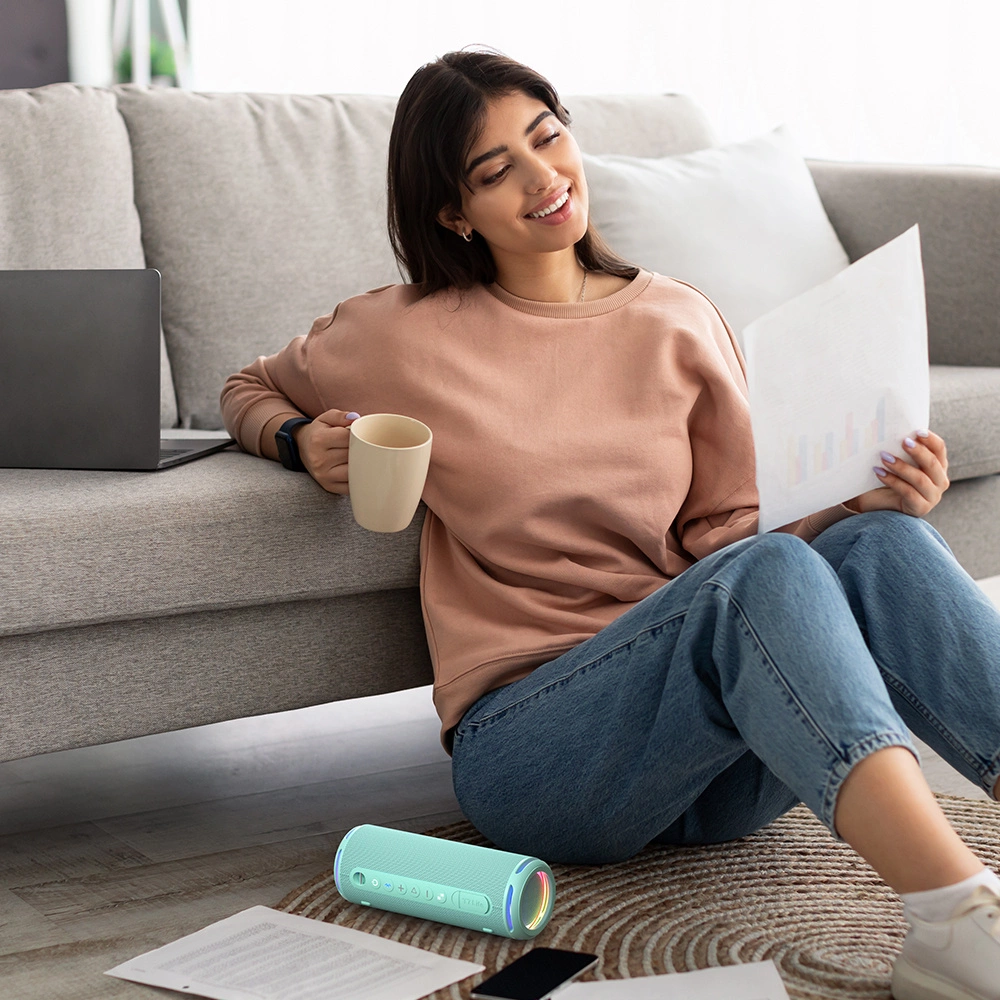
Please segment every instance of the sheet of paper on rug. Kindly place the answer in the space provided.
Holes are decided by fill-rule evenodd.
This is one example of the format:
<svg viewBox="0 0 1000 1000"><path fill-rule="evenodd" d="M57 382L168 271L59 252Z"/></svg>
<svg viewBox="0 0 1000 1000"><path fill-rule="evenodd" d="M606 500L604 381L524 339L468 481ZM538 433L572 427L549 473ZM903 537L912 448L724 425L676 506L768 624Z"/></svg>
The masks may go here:
<svg viewBox="0 0 1000 1000"><path fill-rule="evenodd" d="M571 984L559 993L560 1000L788 1000L786 989L773 961L766 961L680 973L625 979Z"/></svg>
<svg viewBox="0 0 1000 1000"><path fill-rule="evenodd" d="M115 967L105 974L149 985L220 1000L373 1000L415 1000L485 969L483 965L444 957L356 930L278 911L257 905Z"/></svg>
<svg viewBox="0 0 1000 1000"><path fill-rule="evenodd" d="M929 425L929 380L926 309L918 227L914 225L900 236L862 258L838 274L749 324L743 332L760 506L759 532L766 532L882 485L872 468L881 464L882 449L913 463L902 449L902 439Z"/></svg>

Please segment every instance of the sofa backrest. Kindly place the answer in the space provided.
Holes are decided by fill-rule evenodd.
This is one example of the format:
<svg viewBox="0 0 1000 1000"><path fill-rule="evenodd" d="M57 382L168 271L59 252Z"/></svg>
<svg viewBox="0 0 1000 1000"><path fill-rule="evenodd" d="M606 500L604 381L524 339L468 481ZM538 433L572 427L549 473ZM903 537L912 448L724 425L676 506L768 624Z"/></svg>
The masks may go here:
<svg viewBox="0 0 1000 1000"><path fill-rule="evenodd" d="M359 95L208 94L125 85L113 88L130 135L134 167L135 201L141 221L146 261L163 275L163 320L183 426L220 428L219 396L224 379L262 354L273 354L343 299L381 285L402 281L387 238L385 179L388 142L396 98ZM661 156L704 148L715 140L703 113L689 99L674 95L565 97L576 138L584 152Z"/></svg>
<svg viewBox="0 0 1000 1000"><path fill-rule="evenodd" d="M67 84L56 84L32 90L0 90L0 269L141 268L145 266L139 218L133 199L132 160L128 134L116 106L115 95L108 90ZM169 362L161 337L161 426L173 426L178 418Z"/></svg>

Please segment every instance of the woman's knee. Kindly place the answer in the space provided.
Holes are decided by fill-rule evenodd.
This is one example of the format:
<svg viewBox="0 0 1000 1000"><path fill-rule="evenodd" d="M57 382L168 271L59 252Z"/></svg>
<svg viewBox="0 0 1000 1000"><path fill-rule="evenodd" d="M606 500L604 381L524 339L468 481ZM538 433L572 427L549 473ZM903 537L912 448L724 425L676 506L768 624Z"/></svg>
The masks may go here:
<svg viewBox="0 0 1000 1000"><path fill-rule="evenodd" d="M770 532L756 537L754 543L747 548L743 556L750 560L759 560L796 563L804 560L809 562L814 554L808 543L798 536L781 532Z"/></svg>
<svg viewBox="0 0 1000 1000"><path fill-rule="evenodd" d="M855 569L865 571L870 568L894 573L914 568L926 557L933 562L943 559L950 562L955 558L945 539L926 520L896 511L874 511L847 520L851 523L848 538L841 541L840 560L849 558ZM834 564L840 561L834 556Z"/></svg>
<svg viewBox="0 0 1000 1000"><path fill-rule="evenodd" d="M921 543L934 542L951 552L946 542L933 526L924 519L892 510L883 510L870 512L845 520L845 526L852 526L859 536L896 544L917 540Z"/></svg>
<svg viewBox="0 0 1000 1000"><path fill-rule="evenodd" d="M734 561L728 575L730 579L738 579L755 588L765 584L773 596L784 586L793 588L810 587L815 580L827 584L834 583L835 577L828 563L802 539L797 536L784 533L768 533L757 537Z"/></svg>

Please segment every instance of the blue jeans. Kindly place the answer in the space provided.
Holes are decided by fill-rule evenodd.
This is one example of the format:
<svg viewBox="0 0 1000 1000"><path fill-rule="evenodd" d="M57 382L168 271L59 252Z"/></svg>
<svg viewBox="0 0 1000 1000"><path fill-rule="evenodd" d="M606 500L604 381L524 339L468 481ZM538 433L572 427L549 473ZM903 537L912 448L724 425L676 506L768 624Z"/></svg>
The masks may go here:
<svg viewBox="0 0 1000 1000"><path fill-rule="evenodd" d="M838 791L855 763L881 748L896 745L915 751L907 727L968 778L990 793L1000 773L1000 614L959 564L940 535L924 520L893 512L871 512L835 523L811 543L780 532L750 537L702 559L587 640L516 682L491 691L472 705L455 729L452 778L459 803L468 820L500 848L567 864L623 861L650 843L697 844L723 841L753 833L802 800L836 836L834 813Z"/></svg>

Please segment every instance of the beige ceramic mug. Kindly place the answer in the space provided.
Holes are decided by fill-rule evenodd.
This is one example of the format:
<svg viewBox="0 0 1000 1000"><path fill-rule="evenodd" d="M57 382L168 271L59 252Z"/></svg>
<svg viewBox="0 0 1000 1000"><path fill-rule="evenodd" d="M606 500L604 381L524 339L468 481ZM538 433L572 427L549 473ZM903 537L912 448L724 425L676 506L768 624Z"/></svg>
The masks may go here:
<svg viewBox="0 0 1000 1000"><path fill-rule="evenodd" d="M360 526L376 532L394 532L404 530L411 521L419 503L428 472L433 433L425 424L411 417L395 414L379 413L365 415L354 420L350 427L348 466L349 494L355 519Z"/></svg>

